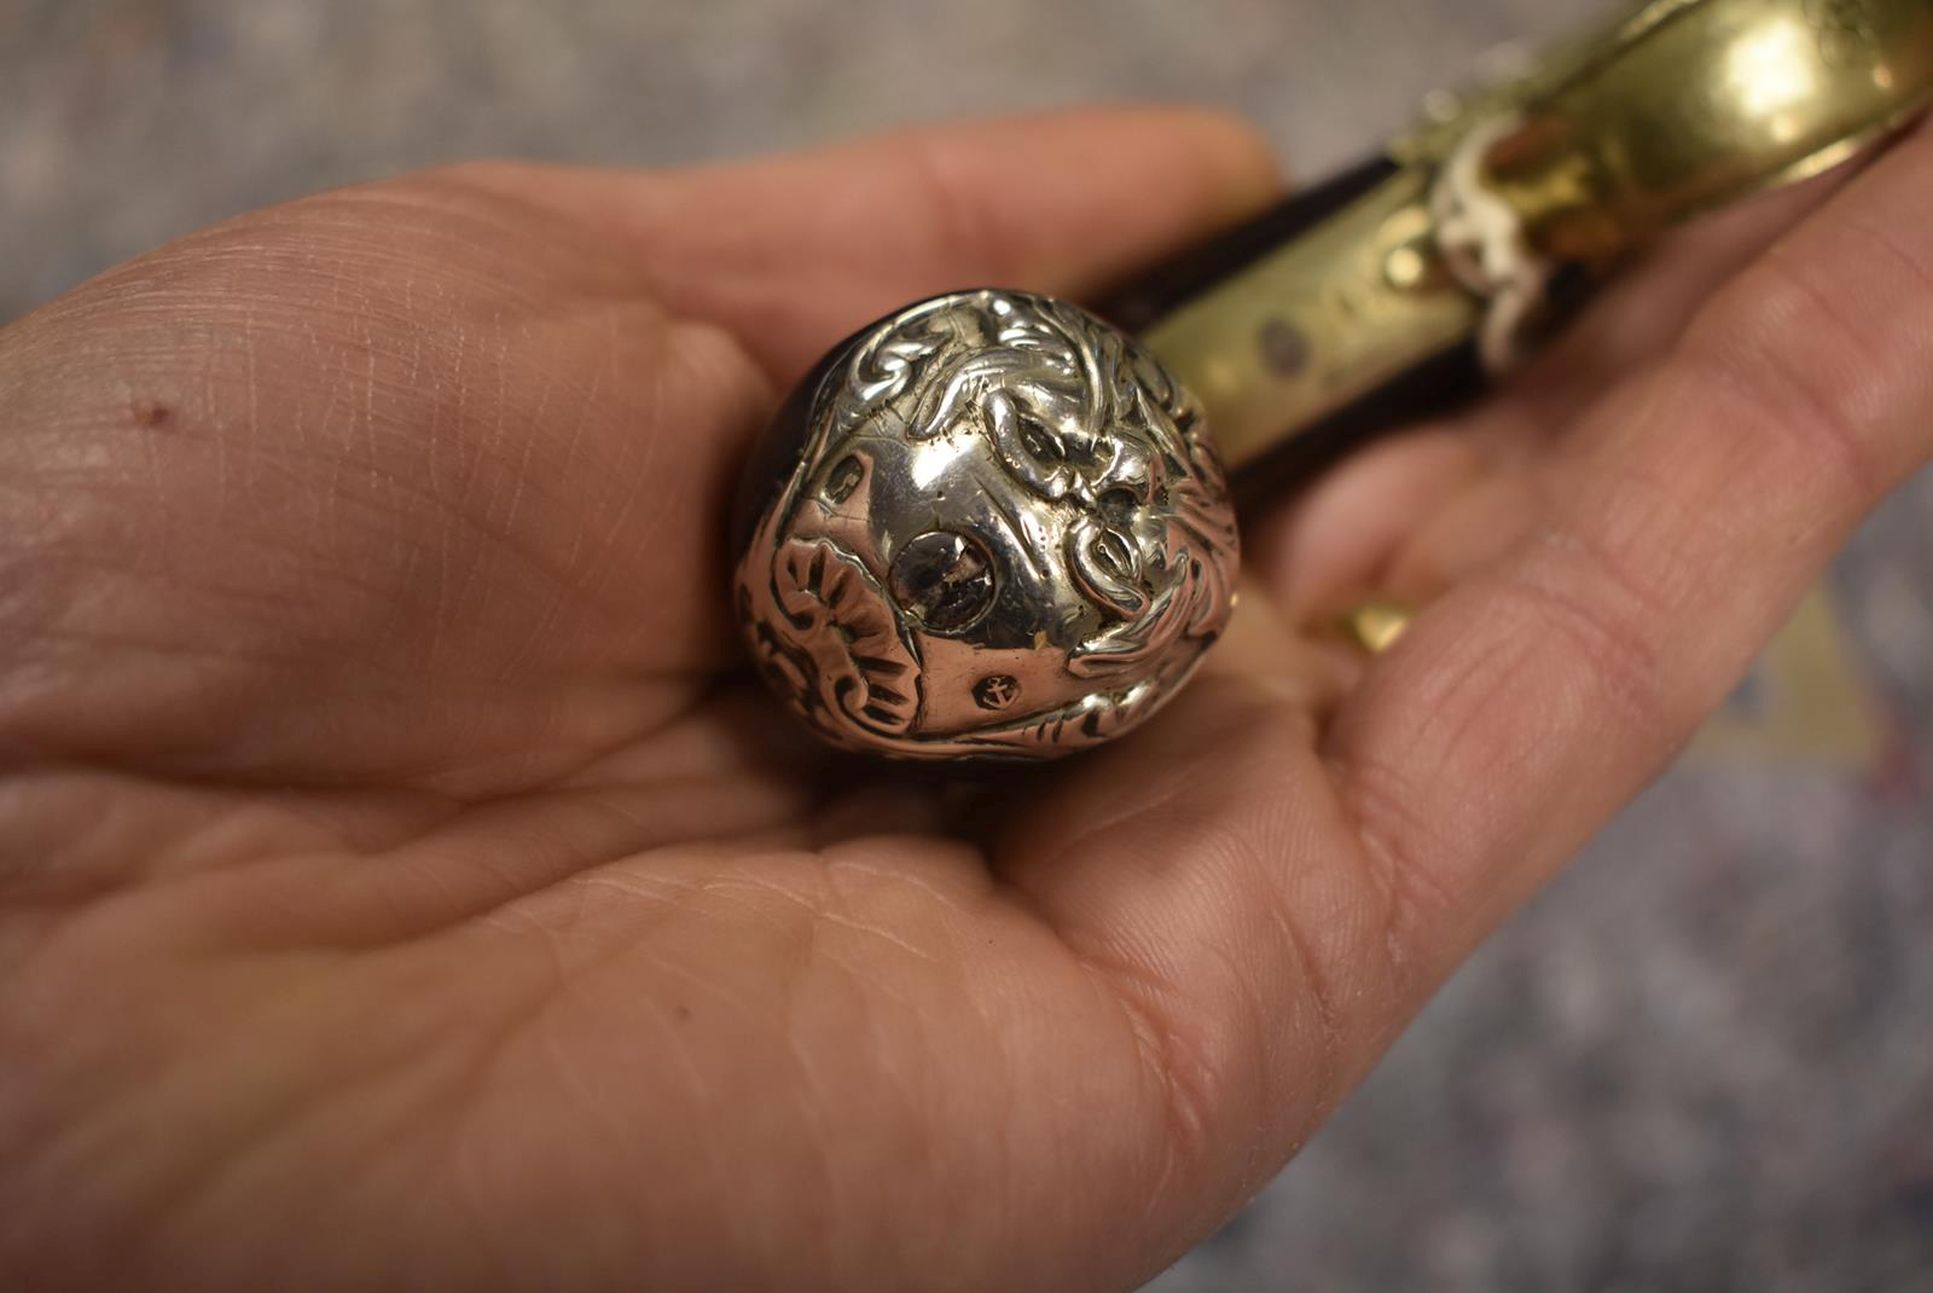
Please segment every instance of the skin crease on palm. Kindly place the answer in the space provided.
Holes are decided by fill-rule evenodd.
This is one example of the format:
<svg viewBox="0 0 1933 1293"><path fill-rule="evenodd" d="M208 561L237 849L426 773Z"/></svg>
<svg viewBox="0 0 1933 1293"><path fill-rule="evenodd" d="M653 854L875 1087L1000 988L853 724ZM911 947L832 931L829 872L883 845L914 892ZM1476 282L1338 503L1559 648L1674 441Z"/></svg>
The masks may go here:
<svg viewBox="0 0 1933 1293"><path fill-rule="evenodd" d="M785 388L831 340L906 299L988 282L1077 296L1268 201L1277 181L1253 132L1203 111L1135 108L931 130L791 158L652 175L477 165L352 189L241 218L109 273L0 335L0 1286L131 1288L1129 1288L1215 1228L1296 1151L1454 965L1667 763L1863 516L1933 451L1933 145L1922 130L1875 161L1705 221L1656 251L1485 407L1370 449L1248 534L1250 571L1233 632L1191 690L1134 738L1064 765L960 785L824 754L746 685L726 613L722 510L741 456ZM1371 664L1306 630L1371 590L1428 603L1399 647Z"/></svg>

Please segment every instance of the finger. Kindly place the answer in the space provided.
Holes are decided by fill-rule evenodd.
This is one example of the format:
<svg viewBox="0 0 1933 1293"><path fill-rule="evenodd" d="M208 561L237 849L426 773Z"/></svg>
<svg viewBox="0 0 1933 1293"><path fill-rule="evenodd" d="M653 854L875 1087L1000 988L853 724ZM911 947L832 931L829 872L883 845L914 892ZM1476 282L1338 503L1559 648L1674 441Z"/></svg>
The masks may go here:
<svg viewBox="0 0 1933 1293"><path fill-rule="evenodd" d="M1061 112L968 125L912 130L793 156L679 172L628 172L561 168L477 168L478 181L587 221L616 235L648 270L658 296L682 314L719 323L739 335L780 386L788 385L838 339L891 309L923 296L963 287L1011 286L1078 298L1161 255L1248 214L1272 198L1280 185L1268 149L1254 128L1229 115L1196 108L1139 107Z"/></svg>
<svg viewBox="0 0 1933 1293"><path fill-rule="evenodd" d="M1629 373L1669 353L1696 312L1715 293L1801 221L1820 208L1871 161L1864 155L1821 176L1707 215L1670 234L1617 275L1549 345L1503 383L1497 397L1461 420L1465 427L1516 459L1565 425Z"/></svg>
<svg viewBox="0 0 1933 1293"><path fill-rule="evenodd" d="M0 749L10 757L289 782L379 779L466 793L499 794L567 773L675 715L732 654L720 514L740 457L777 397L725 325L804 352L810 327L845 327L844 315L949 279L1037 275L1063 288L1221 218L1268 183L1259 148L1236 127L1192 113L1133 112L921 133L804 160L644 178L498 168L370 185L248 216L114 272L0 334L0 450L12 488L0 501L0 554L10 577L0 623L9 651L0 701ZM1170 182L1150 187L1121 155L1130 146ZM487 191L515 184L553 206ZM760 311L797 321L782 337Z"/></svg>
<svg viewBox="0 0 1933 1293"><path fill-rule="evenodd" d="M1658 771L1725 694L1860 518L1933 451L1933 229L1923 217L1933 199L1933 134L1922 129L1749 267L1699 314L1667 358L1598 405L1537 474L1535 522L1524 540L1424 613L1337 719L1330 748L1344 799L1396 900L1393 938L1415 962L1440 972Z"/></svg>
<svg viewBox="0 0 1933 1293"><path fill-rule="evenodd" d="M1265 517L1252 529L1247 548L1266 585L1293 620L1312 624L1371 594L1427 601L1456 574L1493 555L1520 533L1527 518L1522 471L1545 444L1614 382L1667 353L1699 306L1794 224L1819 207L1860 168L1855 164L1698 221L1670 238L1612 282L1551 344L1477 409L1375 445L1344 462L1307 493Z"/></svg>
<svg viewBox="0 0 1933 1293"><path fill-rule="evenodd" d="M1499 469L1479 442L1456 425L1438 424L1409 431L1364 449L1316 483L1306 495L1265 516L1244 535L1245 554L1263 586L1293 624L1312 625L1367 597L1400 595L1388 577L1388 564L1450 502Z"/></svg>
<svg viewBox="0 0 1933 1293"><path fill-rule="evenodd" d="M1933 200L1933 138L1923 134L1832 201L1706 307L1669 356L1601 402L1544 475L1536 536L1424 613L1344 701L1321 746L1308 700L1261 675L1210 674L1135 739L1065 772L1051 794L1013 819L1000 854L1011 878L1117 997L1167 1111L1166 1214L1206 1224L1197 1208L1229 1205L1269 1174L1338 1101L1452 965L1658 769L1720 698L1859 517L1933 450L1933 230L1919 216Z"/></svg>

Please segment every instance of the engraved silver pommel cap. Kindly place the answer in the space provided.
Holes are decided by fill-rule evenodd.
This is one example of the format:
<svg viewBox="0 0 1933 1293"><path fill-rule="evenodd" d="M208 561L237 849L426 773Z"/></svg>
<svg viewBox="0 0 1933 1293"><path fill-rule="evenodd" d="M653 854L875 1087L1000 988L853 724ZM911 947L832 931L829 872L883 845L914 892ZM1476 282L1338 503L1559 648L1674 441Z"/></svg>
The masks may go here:
<svg viewBox="0 0 1933 1293"><path fill-rule="evenodd" d="M1143 347L1099 318L1057 299L983 289L934 297L893 314L839 345L799 386L753 456L736 520L735 608L756 665L773 689L822 736L841 746L910 759L1053 758L1119 735L1148 717L1187 680L1230 616L1238 556L1235 516L1199 405Z"/></svg>

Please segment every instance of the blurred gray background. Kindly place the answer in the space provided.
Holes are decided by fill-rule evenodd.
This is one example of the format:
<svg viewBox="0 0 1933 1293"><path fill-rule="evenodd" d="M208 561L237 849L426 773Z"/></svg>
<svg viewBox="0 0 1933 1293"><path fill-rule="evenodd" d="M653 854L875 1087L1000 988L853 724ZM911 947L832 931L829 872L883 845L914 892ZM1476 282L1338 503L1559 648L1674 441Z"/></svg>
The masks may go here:
<svg viewBox="0 0 1933 1293"><path fill-rule="evenodd" d="M1458 976L1332 1124L1238 1221L1154 1284L1159 1293L1228 1289L1708 1290L1900 1290L1933 1288L1933 481L1922 477L1861 534L1803 628L1771 654L1712 735ZM1422 93L1470 73L1500 41L1560 33L1602 7L1593 0L978 0L943 5L854 0L0 0L0 321L15 317L112 262L211 220L319 187L478 154L656 166L786 148L897 123L1077 101L1161 98L1220 102L1256 118L1305 178L1352 159L1406 121Z"/></svg>

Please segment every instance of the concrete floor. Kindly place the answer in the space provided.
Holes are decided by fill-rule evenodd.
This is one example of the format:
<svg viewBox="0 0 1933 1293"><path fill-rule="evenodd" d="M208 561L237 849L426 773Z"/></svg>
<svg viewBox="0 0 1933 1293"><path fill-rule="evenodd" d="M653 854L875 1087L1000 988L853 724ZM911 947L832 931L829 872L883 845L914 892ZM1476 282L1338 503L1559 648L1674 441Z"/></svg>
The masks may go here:
<svg viewBox="0 0 1933 1293"><path fill-rule="evenodd" d="M1933 1282L1933 607L1933 480L1921 478L1868 527L1832 576L1831 605L1851 644L1848 679L1878 724L1866 748L1813 748L1754 735L1775 725L1786 680L1770 666L1738 696L1728 738L1682 764L1460 974L1334 1122L1240 1220L1155 1284L1156 1289L1905 1290ZM1299 174L1321 174L1404 122L1422 92L1467 73L1503 38L1563 31L1598 6L1578 0L1071 0L922 5L895 0L715 0L650 5L612 0L401 0L323 5L306 0L0 0L0 321L17 315L106 265L214 218L322 186L481 153L656 165L783 148L889 124L1059 102L1153 97L1223 102L1261 121Z"/></svg>

